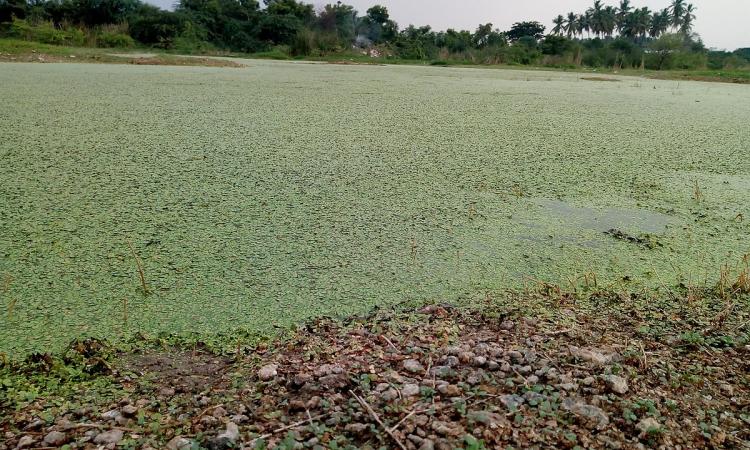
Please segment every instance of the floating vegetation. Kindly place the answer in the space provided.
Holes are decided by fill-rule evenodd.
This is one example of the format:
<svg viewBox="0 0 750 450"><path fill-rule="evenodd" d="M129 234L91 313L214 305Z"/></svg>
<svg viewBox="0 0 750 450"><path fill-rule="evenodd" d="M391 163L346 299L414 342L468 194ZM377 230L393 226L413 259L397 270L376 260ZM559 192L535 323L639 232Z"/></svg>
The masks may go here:
<svg viewBox="0 0 750 450"><path fill-rule="evenodd" d="M218 333L238 329L260 334L319 315L348 315L412 300L457 301L477 293L522 287L527 277L558 285L590 272L600 288L627 279L632 287L703 279L749 252L750 166L748 161L750 90L741 86L682 82L679 96L672 96L675 82L654 80L659 89L637 89L626 76L621 83L579 83L580 74L556 73L552 79L534 72L253 61L245 68L56 64L3 64L0 68L0 130L0 274L12 274L13 282L0 289L4 307L13 306L0 327L0 350L12 356L60 348L78 336L114 339L133 333ZM613 228L640 239L646 233L663 245L650 249L603 234ZM693 199L696 180L701 191L700 204Z"/></svg>

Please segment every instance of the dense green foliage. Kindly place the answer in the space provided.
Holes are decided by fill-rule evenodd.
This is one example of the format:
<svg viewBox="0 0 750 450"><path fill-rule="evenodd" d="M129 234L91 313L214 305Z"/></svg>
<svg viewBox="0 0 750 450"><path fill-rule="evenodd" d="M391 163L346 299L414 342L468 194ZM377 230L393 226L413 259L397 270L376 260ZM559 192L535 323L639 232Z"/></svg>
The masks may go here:
<svg viewBox="0 0 750 450"><path fill-rule="evenodd" d="M351 6L338 2L316 10L312 5L294 0L264 0L263 6L256 0L179 0L174 11L165 11L137 0L0 0L0 35L53 44L127 47L139 44L189 53L220 51L259 53L278 58L365 54L384 58L482 64L533 64L566 67L578 66L657 69L740 68L749 64L750 52L747 48L733 53L708 51L692 30L696 9L682 0L673 0L670 7L653 13L647 8L634 8L628 0L621 0L619 7L607 6L596 0L593 7L581 14L571 13L556 17L551 33L545 36L545 27L537 22L521 22L502 32L489 23L479 25L474 31L458 30L435 31L431 27L410 25L402 29L391 19L386 7L375 5L361 15Z"/></svg>
<svg viewBox="0 0 750 450"><path fill-rule="evenodd" d="M42 349L57 349L81 334L117 339L135 332L213 333L237 329L265 333L319 315L363 313L373 307L427 299L450 302L544 281L567 286L585 276L618 291L715 279L723 263L735 267L750 250L750 162L748 158L750 91L746 86L624 78L615 83L566 72L443 68L424 66L363 66L248 60L245 68L181 67L96 64L1 64L0 77L2 139L0 146L0 349L12 355ZM140 259L149 294L144 295L137 270Z"/></svg>

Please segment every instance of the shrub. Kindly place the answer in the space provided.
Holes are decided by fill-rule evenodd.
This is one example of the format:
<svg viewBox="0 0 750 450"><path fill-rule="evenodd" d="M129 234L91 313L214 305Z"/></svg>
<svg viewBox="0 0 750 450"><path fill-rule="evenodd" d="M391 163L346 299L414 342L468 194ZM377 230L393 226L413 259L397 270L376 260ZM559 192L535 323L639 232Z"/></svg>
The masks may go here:
<svg viewBox="0 0 750 450"><path fill-rule="evenodd" d="M38 24L31 24L25 20L17 19L14 18L8 27L5 33L10 37L24 40L37 42L54 45L68 45L79 46L84 44L85 40L85 33L81 30L77 28L70 28L65 30L56 28L51 22L42 22Z"/></svg>
<svg viewBox="0 0 750 450"><path fill-rule="evenodd" d="M96 43L97 47L110 48L127 48L135 46L135 41L128 35L123 33L103 32L96 36Z"/></svg>

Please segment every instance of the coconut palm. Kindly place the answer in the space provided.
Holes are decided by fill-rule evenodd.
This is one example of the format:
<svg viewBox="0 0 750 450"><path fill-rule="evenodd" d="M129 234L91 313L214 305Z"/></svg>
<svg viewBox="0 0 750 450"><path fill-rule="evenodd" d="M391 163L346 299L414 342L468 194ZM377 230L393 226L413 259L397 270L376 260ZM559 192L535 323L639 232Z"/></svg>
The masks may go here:
<svg viewBox="0 0 750 450"><path fill-rule="evenodd" d="M666 8L661 11L654 13L651 22L651 26L649 31L649 35L653 38L657 38L666 33L669 29L671 22L671 14L668 8Z"/></svg>
<svg viewBox="0 0 750 450"><path fill-rule="evenodd" d="M574 12L570 12L567 17L565 25L565 30L567 34L568 38L572 38L578 34L578 16Z"/></svg>
<svg viewBox="0 0 750 450"><path fill-rule="evenodd" d="M622 32L627 16L628 16L633 8L630 3L630 0L621 0L619 7L616 14L616 26L618 31Z"/></svg>
<svg viewBox="0 0 750 450"><path fill-rule="evenodd" d="M671 25L676 29L680 29L682 25L686 7L685 4L685 0L673 0L670 7L671 17Z"/></svg>
<svg viewBox="0 0 750 450"><path fill-rule="evenodd" d="M602 10L601 18L602 32L608 37L612 36L616 28L617 24L617 8L610 6L608 6Z"/></svg>
<svg viewBox="0 0 750 450"><path fill-rule="evenodd" d="M688 4L685 9L682 19L682 23L680 27L680 31L685 34L689 34L692 30L694 21L696 17L694 13L696 9L693 4Z"/></svg>
<svg viewBox="0 0 750 450"><path fill-rule="evenodd" d="M562 15L558 15L553 21L554 27L551 32L556 35L562 35L564 30L565 30L565 19Z"/></svg>
<svg viewBox="0 0 750 450"><path fill-rule="evenodd" d="M593 7L587 10L587 14L590 18L590 28L597 36L601 36L604 32L603 14L604 10L602 3L602 0L595 0Z"/></svg>

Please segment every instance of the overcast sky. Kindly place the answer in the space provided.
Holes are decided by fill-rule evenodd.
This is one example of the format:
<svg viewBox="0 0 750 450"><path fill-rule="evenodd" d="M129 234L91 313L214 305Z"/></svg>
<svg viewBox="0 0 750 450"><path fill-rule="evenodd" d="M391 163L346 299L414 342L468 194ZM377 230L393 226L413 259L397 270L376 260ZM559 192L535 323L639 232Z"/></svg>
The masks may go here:
<svg viewBox="0 0 750 450"><path fill-rule="evenodd" d="M354 5L362 16L371 5L382 4L388 8L392 17L402 28L410 24L419 25L431 25L434 29L441 30L449 28L474 30L478 24L490 22L502 30L506 30L515 22L526 20L537 20L548 26L548 30L552 28L551 20L559 14L565 15L568 11L582 12L592 4L594 0L343 0L343 3ZM707 46L715 48L732 50L740 47L750 47L750 0L691 0L697 8L695 29L702 37ZM638 7L647 6L653 10L664 9L671 0L633 0L633 5ZM169 7L176 0L146 0L163 7ZM328 3L334 3L336 0L304 0L319 6ZM618 0L605 0L605 4L616 5Z"/></svg>

